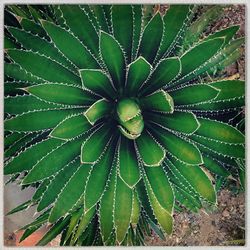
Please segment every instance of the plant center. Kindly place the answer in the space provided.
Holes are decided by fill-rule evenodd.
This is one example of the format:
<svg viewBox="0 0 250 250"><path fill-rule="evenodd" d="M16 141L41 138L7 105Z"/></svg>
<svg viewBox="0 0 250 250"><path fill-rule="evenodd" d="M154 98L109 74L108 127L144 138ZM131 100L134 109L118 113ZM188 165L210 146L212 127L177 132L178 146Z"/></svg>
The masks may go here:
<svg viewBox="0 0 250 250"><path fill-rule="evenodd" d="M121 133L126 137L130 139L134 139L138 138L143 130L144 126L143 116L142 116L140 107L139 106L135 100L127 98L120 100L117 105L116 110L119 124L118 127Z"/></svg>

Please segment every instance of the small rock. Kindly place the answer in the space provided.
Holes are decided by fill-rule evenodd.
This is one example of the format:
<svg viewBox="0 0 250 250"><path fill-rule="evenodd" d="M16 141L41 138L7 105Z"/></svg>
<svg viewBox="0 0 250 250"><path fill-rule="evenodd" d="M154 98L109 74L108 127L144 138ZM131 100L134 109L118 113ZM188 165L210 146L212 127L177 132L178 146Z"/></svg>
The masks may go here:
<svg viewBox="0 0 250 250"><path fill-rule="evenodd" d="M227 209L225 209L222 214L223 217L229 217L230 215Z"/></svg>

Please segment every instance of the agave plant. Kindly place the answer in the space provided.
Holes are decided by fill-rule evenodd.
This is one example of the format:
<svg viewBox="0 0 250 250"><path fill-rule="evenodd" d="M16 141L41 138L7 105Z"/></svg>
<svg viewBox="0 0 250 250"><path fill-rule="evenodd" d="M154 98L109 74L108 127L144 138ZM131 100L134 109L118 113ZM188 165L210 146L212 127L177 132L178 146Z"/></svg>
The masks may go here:
<svg viewBox="0 0 250 250"><path fill-rule="evenodd" d="M37 244L44 245L62 232L61 245L144 245L144 234L150 234L151 228L162 237L173 231L173 212L184 207L197 213L202 207L207 208L217 205L215 185L218 189L222 182L230 177L237 181L239 173L244 173L244 134L234 126L229 124L229 118L222 122L220 114L237 115L244 105L244 80L217 79L216 72L235 61L240 54L240 47L245 38L234 38L239 26L231 26L204 37L203 32L211 21L222 12L222 6L212 6L197 18L197 5L173 5L163 14L153 10L153 6L131 5L52 5L42 6L8 5L5 10L5 148L6 165L3 172L11 177L8 182L16 181L23 188L31 186L36 187L36 191L31 199L12 210L10 214L35 205L38 213L33 222L23 227L24 233L21 241L48 222L52 227Z"/></svg>

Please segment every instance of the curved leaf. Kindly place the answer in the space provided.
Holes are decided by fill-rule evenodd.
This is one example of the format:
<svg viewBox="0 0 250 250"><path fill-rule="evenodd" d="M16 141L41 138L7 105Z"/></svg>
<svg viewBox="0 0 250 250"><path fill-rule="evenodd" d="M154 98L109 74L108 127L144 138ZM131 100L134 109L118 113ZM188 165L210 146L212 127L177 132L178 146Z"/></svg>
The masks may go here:
<svg viewBox="0 0 250 250"><path fill-rule="evenodd" d="M52 139L47 139L34 145L23 152L21 153L7 164L4 169L4 174L9 174L18 173L24 171L29 170L44 156L52 150L56 148L62 144L62 140Z"/></svg>
<svg viewBox="0 0 250 250"><path fill-rule="evenodd" d="M127 93L131 96L135 95L140 88L149 76L151 70L151 66L144 58L140 56L135 61L128 65L128 74L126 84L126 89Z"/></svg>
<svg viewBox="0 0 250 250"><path fill-rule="evenodd" d="M112 107L112 103L111 103L105 99L100 99L93 104L86 110L84 114L90 124L92 125L100 119L109 114L110 114L111 108Z"/></svg>
<svg viewBox="0 0 250 250"><path fill-rule="evenodd" d="M200 126L198 129L195 133L196 134L210 139L227 143L243 143L245 142L245 138L243 134L238 130L232 126L229 125L225 123L204 118L198 118L199 124L200 122Z"/></svg>
<svg viewBox="0 0 250 250"><path fill-rule="evenodd" d="M11 49L13 50L8 50L8 55L18 64L24 69L36 76L44 80L46 80L52 82L58 82L72 84L80 85L81 83L80 78L76 75L63 66L53 60L46 57L30 51L19 50ZM37 63L32 63L35 62ZM49 68L50 70L47 69Z"/></svg>
<svg viewBox="0 0 250 250"><path fill-rule="evenodd" d="M131 5L113 5L111 9L112 20L113 28L113 32L114 36L124 49L126 53L129 63L131 60L132 47L133 33L133 10Z"/></svg>
<svg viewBox="0 0 250 250"><path fill-rule="evenodd" d="M174 58L169 58L162 60L161 60L152 73L147 83L145 84L141 90L140 95L147 95L163 87L168 85L171 81L177 77L180 72L181 68L181 63L179 58L172 57Z"/></svg>
<svg viewBox="0 0 250 250"><path fill-rule="evenodd" d="M26 91L44 100L56 103L68 105L78 105L85 106L90 105L96 100L96 96L89 92L90 91L82 90L81 88L60 84L47 83L45 84L41 84L25 88Z"/></svg>
<svg viewBox="0 0 250 250"><path fill-rule="evenodd" d="M165 115L154 113L150 113L148 112L145 117L149 120L153 121L155 123L159 124L164 127L175 131L187 134L191 134L195 132L199 127L200 125L198 120L194 114L190 112L175 111L171 114L163 114Z"/></svg>
<svg viewBox="0 0 250 250"><path fill-rule="evenodd" d="M110 175L110 171L113 163L116 146L116 144L115 146L116 140L114 140L108 147L108 148L102 158L94 165L92 170L88 178L88 180L86 184L86 189L84 195L84 209L86 213L89 209L90 209L98 202L102 195L104 191L107 184L108 179Z"/></svg>
<svg viewBox="0 0 250 250"><path fill-rule="evenodd" d="M14 28L9 29L12 34L25 48L34 52L37 52L41 54L45 55L58 62L63 64L66 67L75 72L76 68L61 54L53 44L42 38L24 30L22 30Z"/></svg>
<svg viewBox="0 0 250 250"><path fill-rule="evenodd" d="M90 49L92 53L98 56L98 43L99 39L95 29L89 18L85 12L77 5L60 5L59 7L62 13L63 17L66 22L66 24L78 39L82 41L84 45L86 45L88 49ZM85 25L79 25L79 20L81 20L81 23Z"/></svg>
<svg viewBox="0 0 250 250"><path fill-rule="evenodd" d="M51 131L50 136L57 138L64 139L71 139L84 133L88 131L91 127L91 126L86 118L83 114L79 114L81 115L72 116L67 118L60 123Z"/></svg>
<svg viewBox="0 0 250 250"><path fill-rule="evenodd" d="M114 37L104 32L101 32L100 37L100 53L103 60L111 76L114 85L118 91L122 91L120 90L124 87L125 81L125 73L126 65L124 55L122 50L120 46L116 40L115 41Z"/></svg>
<svg viewBox="0 0 250 250"><path fill-rule="evenodd" d="M100 157L104 152L111 139L112 135L110 128L106 125L101 125L103 126L98 127L89 137L82 145L81 150L81 162L84 163L93 163L97 162ZM92 146L95 145L95 147Z"/></svg>
<svg viewBox="0 0 250 250"><path fill-rule="evenodd" d="M113 167L109 183L101 199L100 204L100 213L99 211L100 219L100 223L101 235L104 243L108 240L113 230L114 224L113 220L114 212L114 197L115 193L116 177L116 169L117 168Z"/></svg>
<svg viewBox="0 0 250 250"><path fill-rule="evenodd" d="M57 47L64 55L66 57L72 62L79 68L99 68L99 66L96 60L91 54L83 45L80 41L69 32L62 28L50 22L42 20L42 24L44 28Z"/></svg>
<svg viewBox="0 0 250 250"><path fill-rule="evenodd" d="M103 71L99 70L94 70L96 69L90 70L92 69L87 70L83 69L84 70L80 70L81 80L82 78L82 84L84 88L86 88L103 97L110 98L114 99L116 97L116 93L113 86L110 81L106 74Z"/></svg>
<svg viewBox="0 0 250 250"><path fill-rule="evenodd" d="M170 94L172 97L176 106L183 105L190 105L207 102L216 99L220 93L220 89L216 89L218 88L211 86L213 85L201 84L197 84L195 85L189 85L170 92Z"/></svg>
<svg viewBox="0 0 250 250"><path fill-rule="evenodd" d="M172 163L173 163L178 170L201 196L210 202L215 203L216 203L216 194L213 186L211 182L203 170L198 166L189 166L185 164L181 163L173 158L171 158Z"/></svg>
<svg viewBox="0 0 250 250"><path fill-rule="evenodd" d="M159 166L165 157L165 152L163 148L159 145L148 131L144 130L140 137L135 140L136 145L138 150L138 152L143 161L144 165L149 166Z"/></svg>
<svg viewBox="0 0 250 250"><path fill-rule="evenodd" d="M144 29L140 43L138 54L140 57L140 55L144 57L149 63L153 63L154 60L158 50L160 43L162 39L163 29L163 21L161 16L159 12L158 13L154 15L152 19L149 22Z"/></svg>
<svg viewBox="0 0 250 250"><path fill-rule="evenodd" d="M156 168L145 167L144 169L153 192L159 203L165 210L171 214L172 214L174 202L174 196L173 191L167 176L162 167L161 166Z"/></svg>
<svg viewBox="0 0 250 250"><path fill-rule="evenodd" d="M35 111L22 114L10 119L5 121L5 128L6 130L15 131L37 131L52 128L54 127L60 122L67 117L74 114L80 113L84 110L80 109L63 109L59 110L39 111Z"/></svg>
<svg viewBox="0 0 250 250"><path fill-rule="evenodd" d="M140 98L140 102L142 106L142 108L147 110L154 111L162 113L173 113L174 109L174 103L172 98L168 93L163 90L159 90L155 92L154 93L142 98Z"/></svg>
<svg viewBox="0 0 250 250"><path fill-rule="evenodd" d="M8 97L4 99L4 111L11 114L21 114L25 112L53 109L58 109L63 107L62 105L49 103L41 100L33 96L29 95L21 95L23 96Z"/></svg>
<svg viewBox="0 0 250 250"><path fill-rule="evenodd" d="M164 129L157 125L150 129L154 132L153 133L166 150L176 157L181 161L191 165L202 164L203 162L201 154L197 147L193 144L174 134Z"/></svg>
<svg viewBox="0 0 250 250"><path fill-rule="evenodd" d="M49 217L49 222L53 223L61 217L65 215L75 204L80 198L83 194L87 177L90 171L91 167L92 166L85 164L87 165L80 165L77 170L63 188L55 202L55 203L54 207L53 207Z"/></svg>
<svg viewBox="0 0 250 250"><path fill-rule="evenodd" d="M119 165L119 174L122 180L130 187L132 187L136 185L140 178L140 173L138 164L138 160L136 154L133 141L128 139L123 136L121 136L119 149L118 153Z"/></svg>
<svg viewBox="0 0 250 250"><path fill-rule="evenodd" d="M117 178L116 190L115 195L115 202L114 207L115 205L114 214L114 221L116 232L116 239L119 244L123 241L128 230L130 223L132 211L133 194L131 189L118 177Z"/></svg>
<svg viewBox="0 0 250 250"><path fill-rule="evenodd" d="M76 140L67 142L57 148L48 154L39 161L26 176L23 181L23 184L26 184L35 182L41 180L54 174L64 167L70 162L76 158L80 153L80 146L82 142L82 138Z"/></svg>

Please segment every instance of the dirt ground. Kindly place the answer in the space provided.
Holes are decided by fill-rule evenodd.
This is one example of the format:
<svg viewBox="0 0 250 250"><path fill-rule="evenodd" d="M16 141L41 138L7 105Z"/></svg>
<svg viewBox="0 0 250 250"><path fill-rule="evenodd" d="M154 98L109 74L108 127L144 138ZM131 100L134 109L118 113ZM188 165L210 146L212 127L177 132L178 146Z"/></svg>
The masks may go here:
<svg viewBox="0 0 250 250"><path fill-rule="evenodd" d="M157 246L214 246L237 245L243 245L245 236L245 201L243 192L237 196L231 193L227 190L222 190L218 196L218 209L211 214L207 214L203 212L196 214L189 212L176 213L174 216L175 221L173 234L170 236L166 236L166 241L161 240L157 235L146 239L146 245Z"/></svg>

